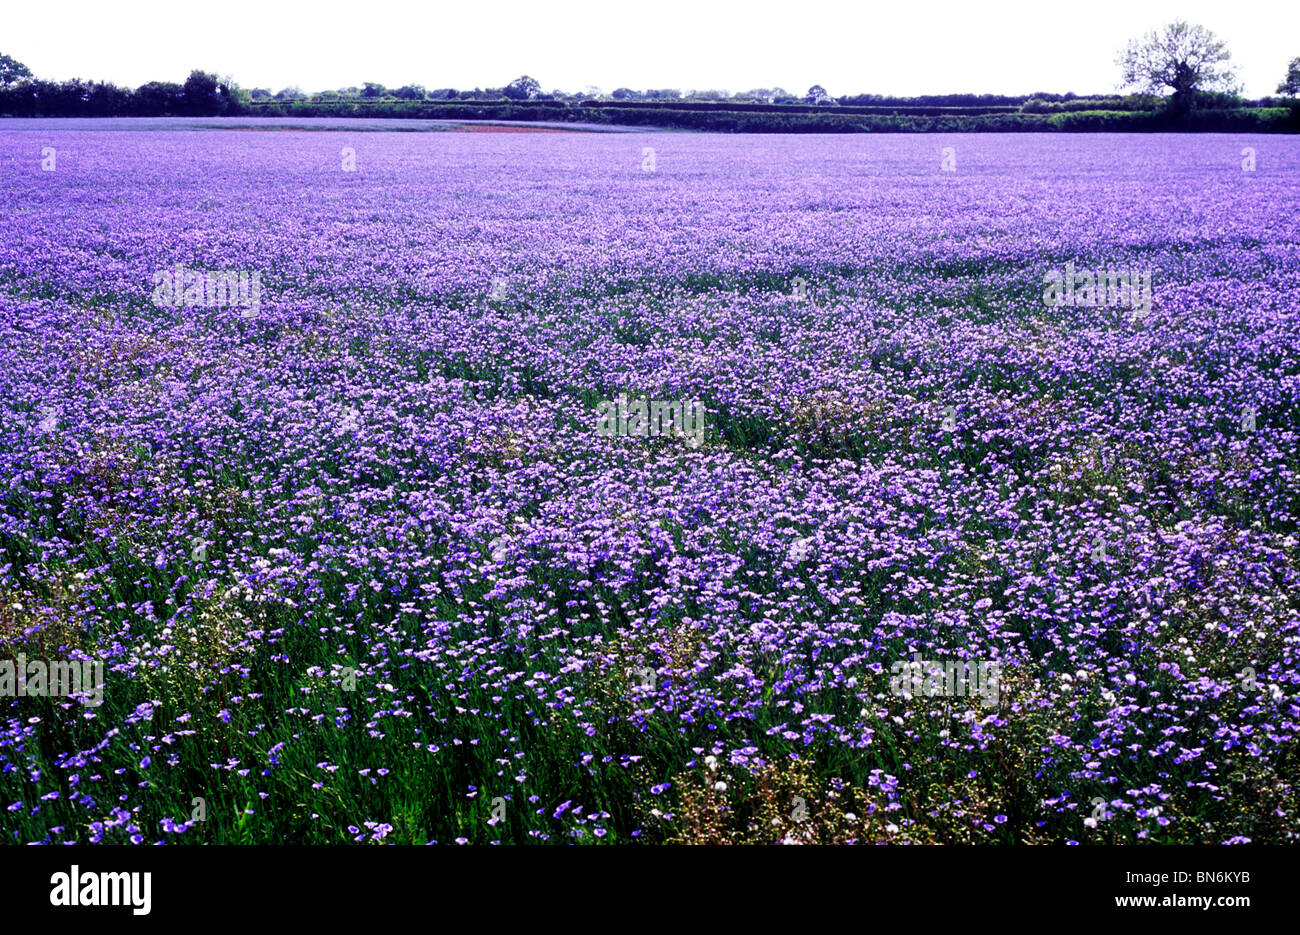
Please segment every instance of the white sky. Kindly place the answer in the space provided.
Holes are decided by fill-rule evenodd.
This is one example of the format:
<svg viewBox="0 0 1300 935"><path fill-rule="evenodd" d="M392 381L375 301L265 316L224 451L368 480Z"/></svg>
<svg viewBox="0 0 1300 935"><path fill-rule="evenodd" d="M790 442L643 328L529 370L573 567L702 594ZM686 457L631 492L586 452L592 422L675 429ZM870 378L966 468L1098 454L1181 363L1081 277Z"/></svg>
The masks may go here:
<svg viewBox="0 0 1300 935"><path fill-rule="evenodd" d="M1247 96L1271 95L1300 48L1300 3L1211 0L1004 0L988 3L941 0L804 0L779 4L756 0L489 0L485 3L228 0L201 4L188 0L5 0L0 13L0 50L27 64L39 78L108 80L133 87L150 80L182 81L193 67L231 76L244 88L298 85L310 92L376 81L391 87L413 82L433 88L498 87L525 73L538 79L545 90L632 87L718 88L734 91L776 86L801 94L816 82L835 95L858 93L907 94L941 93L1108 92L1119 79L1114 55L1129 40L1178 17L1207 26L1227 42Z"/></svg>

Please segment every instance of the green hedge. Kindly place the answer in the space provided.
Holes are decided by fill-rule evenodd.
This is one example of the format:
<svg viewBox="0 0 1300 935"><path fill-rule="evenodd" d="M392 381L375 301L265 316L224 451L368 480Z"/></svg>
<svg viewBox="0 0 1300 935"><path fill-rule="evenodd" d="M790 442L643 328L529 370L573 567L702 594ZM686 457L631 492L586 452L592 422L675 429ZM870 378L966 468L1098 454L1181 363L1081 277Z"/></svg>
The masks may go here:
<svg viewBox="0 0 1300 935"><path fill-rule="evenodd" d="M847 106L826 106L683 102L568 102L553 100L516 101L359 99L226 102L223 113L259 117L335 117L567 122L737 133L979 132L1139 132L1162 131L1225 132L1296 132L1300 127L1296 107L1204 107L1179 117L1162 108L1137 109L1138 97L1057 101L1029 100L1020 111L1001 104L976 104L952 106L863 104ZM129 93L109 86L31 82L0 90L0 116L158 116L180 114L211 116L218 112L189 107L179 85L148 85Z"/></svg>

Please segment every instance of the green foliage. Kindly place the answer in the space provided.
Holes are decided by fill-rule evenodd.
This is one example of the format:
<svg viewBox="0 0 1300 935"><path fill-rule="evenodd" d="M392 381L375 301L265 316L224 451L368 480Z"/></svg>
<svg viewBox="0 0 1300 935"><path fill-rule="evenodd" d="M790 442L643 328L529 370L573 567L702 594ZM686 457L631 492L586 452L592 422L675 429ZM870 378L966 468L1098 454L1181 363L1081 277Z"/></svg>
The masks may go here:
<svg viewBox="0 0 1300 935"><path fill-rule="evenodd" d="M20 80L32 77L32 73L27 66L6 54L0 54L0 86L7 86Z"/></svg>
<svg viewBox="0 0 1300 935"><path fill-rule="evenodd" d="M807 92L804 99L807 104L817 105L829 103L834 103L834 101L826 90L821 85L813 85Z"/></svg>
<svg viewBox="0 0 1300 935"><path fill-rule="evenodd" d="M1207 91L1235 91L1236 82L1233 70L1228 64L1230 56L1225 43L1204 27L1177 21L1138 40L1132 40L1115 61L1121 66L1123 86L1135 86L1148 93L1157 95L1170 94L1170 107L1179 114L1188 110L1199 93Z"/></svg>
<svg viewBox="0 0 1300 935"><path fill-rule="evenodd" d="M182 87L181 98L181 109L187 115L208 115L225 111L226 98L221 92L217 76L197 70L193 70Z"/></svg>
<svg viewBox="0 0 1300 935"><path fill-rule="evenodd" d="M1300 94L1300 56L1289 62L1287 74L1276 90L1276 93L1293 97Z"/></svg>
<svg viewBox="0 0 1300 935"><path fill-rule="evenodd" d="M537 80L525 75L512 81L502 92L506 97L512 100L529 100L537 97L541 90L540 84Z"/></svg>
<svg viewBox="0 0 1300 935"><path fill-rule="evenodd" d="M594 87L581 94L543 93L537 80L523 75L502 89L432 90L415 83L391 90L375 82L310 95L293 85L274 93L261 87L246 92L229 79L195 69L182 84L154 81L132 90L78 79L59 83L29 78L26 67L0 54L0 116L211 116L243 113L254 116L317 116L571 122L741 133L1208 131L1292 132L1300 127L1300 109L1283 109L1284 98L1248 103L1230 89L1216 91L1207 80L1180 96L1164 97L1146 93L1123 96L1084 96L1039 92L1029 95L948 94L905 98L866 94L834 98L816 84L802 100L779 88L759 88L733 96L721 91L638 90L619 88L606 98ZM1291 63L1292 79L1300 67L1299 58Z"/></svg>

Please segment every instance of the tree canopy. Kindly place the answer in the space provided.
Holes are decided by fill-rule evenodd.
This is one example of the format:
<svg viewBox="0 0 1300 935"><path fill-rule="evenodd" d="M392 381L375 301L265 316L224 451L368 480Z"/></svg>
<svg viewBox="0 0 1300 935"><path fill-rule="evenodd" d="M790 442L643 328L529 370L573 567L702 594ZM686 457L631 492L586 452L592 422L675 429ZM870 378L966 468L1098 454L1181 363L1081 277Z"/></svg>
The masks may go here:
<svg viewBox="0 0 1300 935"><path fill-rule="evenodd" d="M541 92L541 86L537 80L525 75L513 81L503 89L502 93L508 98L519 100L526 100L534 98Z"/></svg>
<svg viewBox="0 0 1300 935"><path fill-rule="evenodd" d="M1287 75L1281 84L1277 87L1277 93L1292 96L1300 95L1300 57L1297 57L1289 63Z"/></svg>
<svg viewBox="0 0 1300 935"><path fill-rule="evenodd" d="M1135 86L1144 92L1161 96L1172 93L1172 102L1176 109L1186 109L1199 93L1216 90L1230 92L1235 90L1235 73L1228 64L1230 56L1225 43L1204 27L1179 20L1136 40L1132 40L1116 60L1121 67L1123 87Z"/></svg>
<svg viewBox="0 0 1300 935"><path fill-rule="evenodd" d="M27 66L6 54L0 54L0 86L6 86L14 83L19 80L32 77L32 72Z"/></svg>

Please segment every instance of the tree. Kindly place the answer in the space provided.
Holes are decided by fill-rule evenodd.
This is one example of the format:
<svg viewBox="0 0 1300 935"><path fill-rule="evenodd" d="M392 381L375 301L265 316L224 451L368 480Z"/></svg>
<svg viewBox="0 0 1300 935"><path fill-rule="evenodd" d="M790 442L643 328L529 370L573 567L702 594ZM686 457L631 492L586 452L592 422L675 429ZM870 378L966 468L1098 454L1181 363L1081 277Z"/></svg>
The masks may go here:
<svg viewBox="0 0 1300 935"><path fill-rule="evenodd" d="M832 99L828 92L820 85L813 85L809 89L804 98L806 103L811 104L823 104L831 102Z"/></svg>
<svg viewBox="0 0 1300 935"><path fill-rule="evenodd" d="M1140 40L1132 40L1115 61L1122 67L1122 87L1135 86L1148 93L1162 95L1172 91L1171 104L1175 110L1185 111L1200 92L1214 90L1235 91L1235 74L1227 64L1230 56L1225 43L1204 27L1177 21L1164 27L1163 31L1153 31Z"/></svg>
<svg viewBox="0 0 1300 935"><path fill-rule="evenodd" d="M1291 96L1295 96L1300 94L1300 57L1294 59L1289 63L1287 75L1283 82L1278 87L1276 93Z"/></svg>
<svg viewBox="0 0 1300 935"><path fill-rule="evenodd" d="M26 65L5 54L0 54L0 86L7 86L23 79L32 77L32 72Z"/></svg>
<svg viewBox="0 0 1300 935"><path fill-rule="evenodd" d="M387 90L384 85L372 82L364 82L363 88L361 92L361 97L369 99L380 98L386 94Z"/></svg>
<svg viewBox="0 0 1300 935"><path fill-rule="evenodd" d="M515 100L525 100L534 98L541 92L541 86L537 80L525 75L513 81L503 89L502 93L508 98Z"/></svg>
<svg viewBox="0 0 1300 935"><path fill-rule="evenodd" d="M110 82L98 82L91 85L89 105L89 112L94 115L104 116L130 115L131 93L128 89L120 88Z"/></svg>
<svg viewBox="0 0 1300 935"><path fill-rule="evenodd" d="M217 89L223 111L227 113L239 113L250 100L249 93L235 82L231 76L227 75L219 77Z"/></svg>
<svg viewBox="0 0 1300 935"><path fill-rule="evenodd" d="M217 76L196 69L192 71L182 87L181 104L183 111L190 115L213 115L224 111L227 97L223 92Z"/></svg>
<svg viewBox="0 0 1300 935"><path fill-rule="evenodd" d="M412 84L398 88L391 93L396 98L406 100L425 100L427 91L423 86L416 84Z"/></svg>
<svg viewBox="0 0 1300 935"><path fill-rule="evenodd" d="M175 115L180 112L183 96L183 86L173 82L154 82L144 84L136 88L133 97L133 106L136 113L141 116Z"/></svg>

